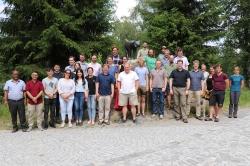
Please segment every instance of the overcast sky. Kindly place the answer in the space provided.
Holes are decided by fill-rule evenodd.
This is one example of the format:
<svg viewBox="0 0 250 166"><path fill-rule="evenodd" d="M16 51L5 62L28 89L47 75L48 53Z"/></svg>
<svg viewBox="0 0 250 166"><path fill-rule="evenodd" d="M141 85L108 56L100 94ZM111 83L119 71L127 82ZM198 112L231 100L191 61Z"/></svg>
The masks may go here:
<svg viewBox="0 0 250 166"><path fill-rule="evenodd" d="M124 16L129 16L130 14L131 9L136 6L136 0L114 0L116 1L117 9L115 15L116 13L116 15L119 19ZM4 7L3 1L1 0L0 1L0 11L2 11ZM5 15L1 14L0 13L0 17L2 17Z"/></svg>

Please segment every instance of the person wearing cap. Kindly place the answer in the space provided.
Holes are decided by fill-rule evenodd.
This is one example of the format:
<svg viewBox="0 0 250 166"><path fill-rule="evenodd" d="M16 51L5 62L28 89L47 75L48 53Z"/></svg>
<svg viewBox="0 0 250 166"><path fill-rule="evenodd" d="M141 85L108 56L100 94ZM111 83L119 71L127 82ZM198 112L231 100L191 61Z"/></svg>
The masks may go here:
<svg viewBox="0 0 250 166"><path fill-rule="evenodd" d="M137 55L137 59L141 57L144 59L147 55L149 50L148 45L145 41L142 46L144 46L138 51Z"/></svg>
<svg viewBox="0 0 250 166"><path fill-rule="evenodd" d="M157 59L159 59L159 60L163 58L165 54L165 52L167 49L167 47L166 46L162 46L161 49L161 53L159 54Z"/></svg>

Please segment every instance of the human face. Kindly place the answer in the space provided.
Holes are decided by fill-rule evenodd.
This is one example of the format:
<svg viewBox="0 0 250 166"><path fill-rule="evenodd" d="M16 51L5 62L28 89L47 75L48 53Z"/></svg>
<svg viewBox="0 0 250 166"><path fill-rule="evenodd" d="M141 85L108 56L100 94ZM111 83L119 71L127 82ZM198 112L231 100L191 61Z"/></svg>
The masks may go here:
<svg viewBox="0 0 250 166"><path fill-rule="evenodd" d="M130 64L127 63L124 67L124 71L127 73L129 73L130 69Z"/></svg>
<svg viewBox="0 0 250 166"><path fill-rule="evenodd" d="M178 57L182 57L183 55L183 51L178 51L177 54Z"/></svg>
<svg viewBox="0 0 250 166"><path fill-rule="evenodd" d="M153 58L154 52L153 50L149 50L148 53L148 54L151 58L152 56Z"/></svg>
<svg viewBox="0 0 250 166"><path fill-rule="evenodd" d="M75 62L74 58L69 58L69 64L70 66L74 66Z"/></svg>
<svg viewBox="0 0 250 166"><path fill-rule="evenodd" d="M169 58L169 62L172 63L174 62L174 56L172 54Z"/></svg>
<svg viewBox="0 0 250 166"><path fill-rule="evenodd" d="M161 50L163 55L164 53L165 55L166 48L162 48Z"/></svg>
<svg viewBox="0 0 250 166"><path fill-rule="evenodd" d="M80 61L83 62L85 61L85 56L84 55L80 55L79 58Z"/></svg>
<svg viewBox="0 0 250 166"><path fill-rule="evenodd" d="M143 48L147 48L148 46L146 42L143 43Z"/></svg>
<svg viewBox="0 0 250 166"><path fill-rule="evenodd" d="M107 61L108 64L111 65L113 64L113 62L112 58L108 58Z"/></svg>
<svg viewBox="0 0 250 166"><path fill-rule="evenodd" d="M214 68L212 67L210 67L210 74L212 74L212 76L215 72Z"/></svg>
<svg viewBox="0 0 250 166"><path fill-rule="evenodd" d="M37 80L38 78L38 73L33 72L31 75L32 80Z"/></svg>
<svg viewBox="0 0 250 166"><path fill-rule="evenodd" d="M184 69L183 68L183 63L182 62L178 62L177 64L177 68L180 70Z"/></svg>
<svg viewBox="0 0 250 166"><path fill-rule="evenodd" d="M83 74L79 71L77 73L78 78L82 78Z"/></svg>
<svg viewBox="0 0 250 166"><path fill-rule="evenodd" d="M222 69L219 65L217 68L216 66L216 71L217 73L221 73L222 71Z"/></svg>
<svg viewBox="0 0 250 166"><path fill-rule="evenodd" d="M17 71L13 71L12 74L12 79L14 80L18 80L19 78L19 72Z"/></svg>
<svg viewBox="0 0 250 166"><path fill-rule="evenodd" d="M206 65L202 64L201 69L202 71L206 71Z"/></svg>
<svg viewBox="0 0 250 166"><path fill-rule="evenodd" d="M118 56L118 49L117 48L113 48L112 53L112 54L116 56L117 54Z"/></svg>
<svg viewBox="0 0 250 166"><path fill-rule="evenodd" d="M167 58L169 58L170 54L170 52L171 51L167 50L164 52L164 56Z"/></svg>
<svg viewBox="0 0 250 166"><path fill-rule="evenodd" d="M75 69L80 69L81 68L80 64L76 63L75 65Z"/></svg>
<svg viewBox="0 0 250 166"><path fill-rule="evenodd" d="M144 60L140 59L139 62L138 62L140 67L143 67L144 65Z"/></svg>
<svg viewBox="0 0 250 166"><path fill-rule="evenodd" d="M90 67L88 70L89 71L87 71L89 76L92 76L93 75L93 71Z"/></svg>
<svg viewBox="0 0 250 166"><path fill-rule="evenodd" d="M66 71L65 73L65 77L64 75L65 79L69 79L70 77L71 72L70 71Z"/></svg>
<svg viewBox="0 0 250 166"><path fill-rule="evenodd" d="M97 62L97 57L96 56L92 56L92 62L95 63Z"/></svg>
<svg viewBox="0 0 250 166"><path fill-rule="evenodd" d="M54 70L49 70L48 72L47 70L47 75L48 77L52 77L54 72L52 71Z"/></svg>
<svg viewBox="0 0 250 166"><path fill-rule="evenodd" d="M59 65L55 65L54 68L55 73L56 72L60 72L60 66Z"/></svg>
<svg viewBox="0 0 250 166"><path fill-rule="evenodd" d="M126 57L123 57L123 64L127 63L127 61L128 61Z"/></svg>
<svg viewBox="0 0 250 166"><path fill-rule="evenodd" d="M107 74L109 69L107 65L106 64L103 68L103 73L106 74Z"/></svg>
<svg viewBox="0 0 250 166"><path fill-rule="evenodd" d="M239 75L240 73L240 69L237 67L235 67L234 70L234 74L235 74Z"/></svg>
<svg viewBox="0 0 250 166"><path fill-rule="evenodd" d="M198 70L199 68L199 64L198 63L194 63L193 68L194 66L194 70Z"/></svg>
<svg viewBox="0 0 250 166"><path fill-rule="evenodd" d="M156 68L159 69L161 68L161 61L156 61Z"/></svg>

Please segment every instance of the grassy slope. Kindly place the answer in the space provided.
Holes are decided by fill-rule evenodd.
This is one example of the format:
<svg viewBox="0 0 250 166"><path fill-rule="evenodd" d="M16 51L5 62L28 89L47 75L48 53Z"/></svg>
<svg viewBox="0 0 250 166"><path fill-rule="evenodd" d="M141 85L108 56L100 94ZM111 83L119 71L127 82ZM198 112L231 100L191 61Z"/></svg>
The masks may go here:
<svg viewBox="0 0 250 166"><path fill-rule="evenodd" d="M10 119L10 115L6 106L2 105L0 105L0 129L10 129L11 127ZM250 90L246 88L242 90L240 101L240 106L243 107L250 107ZM226 97L224 105L224 111L227 111L229 103L229 91L227 91L226 96Z"/></svg>

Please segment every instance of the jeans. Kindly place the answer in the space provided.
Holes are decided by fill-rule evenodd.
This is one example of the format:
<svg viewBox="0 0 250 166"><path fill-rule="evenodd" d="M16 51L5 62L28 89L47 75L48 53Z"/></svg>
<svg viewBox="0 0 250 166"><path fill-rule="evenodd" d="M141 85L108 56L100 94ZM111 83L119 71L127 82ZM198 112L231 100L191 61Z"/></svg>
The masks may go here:
<svg viewBox="0 0 250 166"><path fill-rule="evenodd" d="M23 99L16 101L12 100L8 100L9 111L10 111L12 122L13 127L15 130L18 126L17 125L17 114L19 115L19 119L21 126L22 129L25 128L26 119L25 114L25 110L24 99Z"/></svg>
<svg viewBox="0 0 250 166"><path fill-rule="evenodd" d="M232 114L237 115L238 107L239 100L240 96L240 92L230 92L230 99L229 110L229 114L232 115Z"/></svg>
<svg viewBox="0 0 250 166"><path fill-rule="evenodd" d="M95 95L89 95L88 98L88 103L87 101L88 107L88 112L89 120L95 121L93 120L95 120L96 112L96 102Z"/></svg>
<svg viewBox="0 0 250 166"><path fill-rule="evenodd" d="M60 108L62 121L65 121L66 113L68 116L69 122L72 118L72 111L74 99L70 99L66 101L60 96L59 98L60 104Z"/></svg>
<svg viewBox="0 0 250 166"><path fill-rule="evenodd" d="M76 91L74 100L75 116L75 120L80 121L84 120L83 119L83 114L84 108L83 110L84 106L84 93L82 92L77 92Z"/></svg>
<svg viewBox="0 0 250 166"><path fill-rule="evenodd" d="M45 98L44 101L45 110L44 111L44 120L46 125L48 125L48 115L50 111L50 123L53 124L55 123L55 116L56 98L52 99Z"/></svg>
<svg viewBox="0 0 250 166"><path fill-rule="evenodd" d="M164 91L163 93L161 88L153 88L152 93L152 97L153 107L152 111L153 109L153 114L165 115L164 114Z"/></svg>

